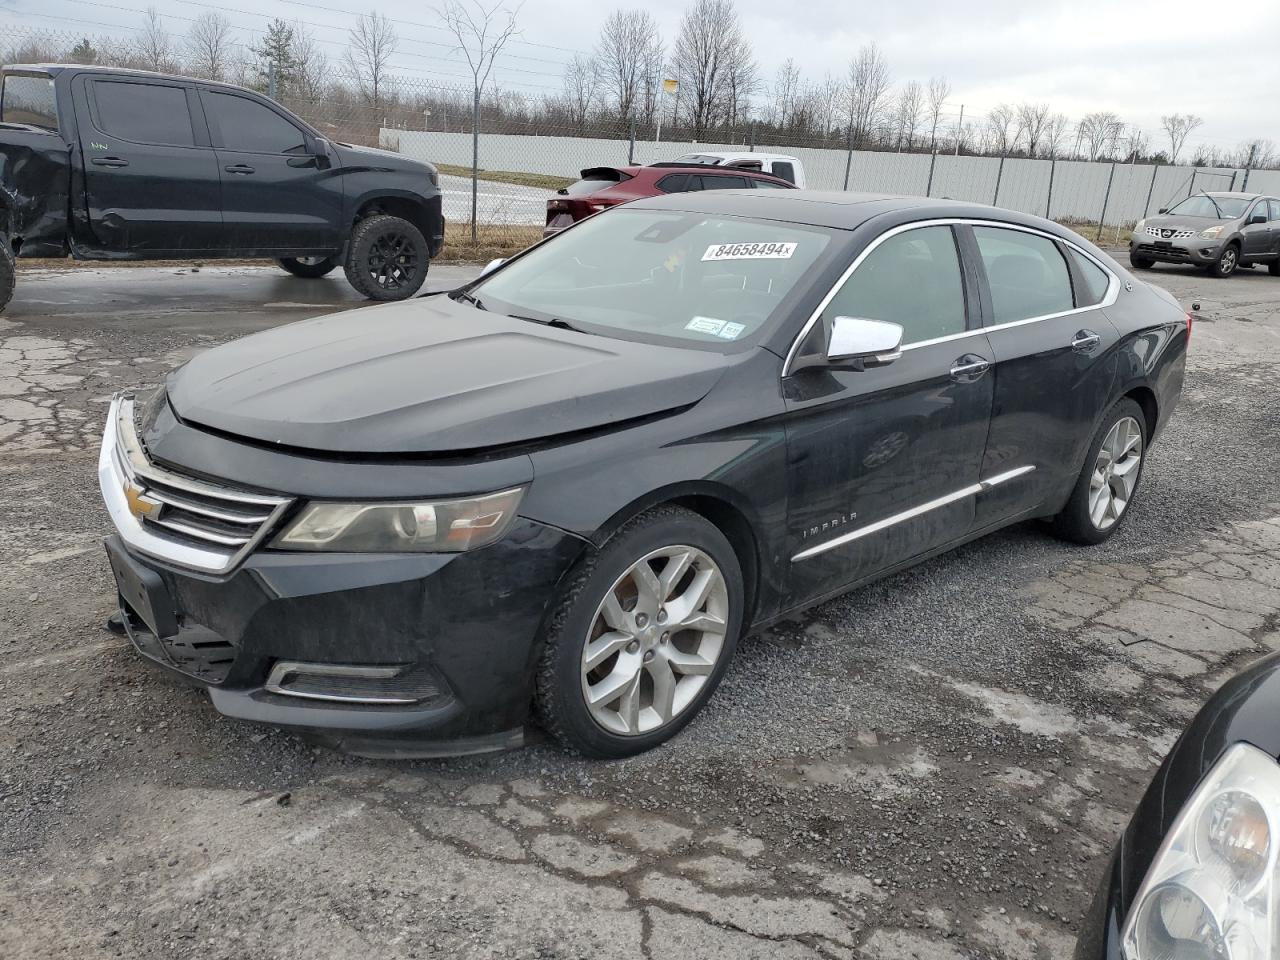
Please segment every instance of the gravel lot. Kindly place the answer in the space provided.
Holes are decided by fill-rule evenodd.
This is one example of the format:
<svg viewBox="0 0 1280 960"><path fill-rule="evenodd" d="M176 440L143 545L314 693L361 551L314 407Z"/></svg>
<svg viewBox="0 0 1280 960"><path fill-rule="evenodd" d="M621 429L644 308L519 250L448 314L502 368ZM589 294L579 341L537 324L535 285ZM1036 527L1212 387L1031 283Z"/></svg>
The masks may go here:
<svg viewBox="0 0 1280 960"><path fill-rule="evenodd" d="M0 750L0 957L410 958L827 957L1041 960L1066 956L1111 847L1147 779L1183 724L1224 677L1280 642L1280 280L1253 269L1224 282L1172 267L1153 275L1185 302L1202 299L1182 405L1148 464L1143 489L1124 532L1099 549L1064 546L1031 524L1013 528L842 599L746 643L712 704L677 741L622 763L581 762L544 743L504 755L434 762L368 762L312 748L294 736L221 719L200 693L169 682L101 628L115 601L99 542L107 530L93 471L105 402L115 389L152 382L194 353L235 335L352 303L341 278L306 283L260 268L139 268L23 274L0 336Z"/></svg>

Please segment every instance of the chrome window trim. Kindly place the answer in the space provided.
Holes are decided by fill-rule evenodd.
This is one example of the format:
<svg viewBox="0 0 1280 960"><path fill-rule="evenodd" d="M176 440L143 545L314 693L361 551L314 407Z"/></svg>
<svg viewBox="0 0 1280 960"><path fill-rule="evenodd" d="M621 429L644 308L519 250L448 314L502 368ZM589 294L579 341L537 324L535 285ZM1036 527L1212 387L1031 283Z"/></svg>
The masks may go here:
<svg viewBox="0 0 1280 960"><path fill-rule="evenodd" d="M996 475L867 525L801 551L791 558L793 563L816 556L838 547L881 531L939 508L991 489L1008 481L1032 472L1037 468L1033 465L1026 465Z"/></svg>
<svg viewBox="0 0 1280 960"><path fill-rule="evenodd" d="M1109 279L1108 288L1103 298L1097 304L1020 320L980 327L945 336L903 345L901 349L905 351L1019 326L1104 308L1112 305L1117 301L1121 285L1120 279L1113 270L1091 253L1072 241L1040 229L1002 221L967 218L941 218L901 224L879 235L860 253L833 284L795 338L785 357L782 377L790 376L800 347L831 301L864 260L883 242L899 234L928 227L962 225L1014 230L1038 235L1064 244L1076 251L1103 270ZM957 257L963 256L958 249Z"/></svg>
<svg viewBox="0 0 1280 960"><path fill-rule="evenodd" d="M113 524L127 545L138 552L176 565L211 574L225 574L235 568L276 526L293 499L241 492L172 473L150 462L136 436L133 419L133 397L118 394L110 404L98 461L99 488ZM249 540L237 549L218 549L211 543L207 548L176 541L147 529L131 512L124 488L135 479L148 480L194 493L271 508L269 517Z"/></svg>

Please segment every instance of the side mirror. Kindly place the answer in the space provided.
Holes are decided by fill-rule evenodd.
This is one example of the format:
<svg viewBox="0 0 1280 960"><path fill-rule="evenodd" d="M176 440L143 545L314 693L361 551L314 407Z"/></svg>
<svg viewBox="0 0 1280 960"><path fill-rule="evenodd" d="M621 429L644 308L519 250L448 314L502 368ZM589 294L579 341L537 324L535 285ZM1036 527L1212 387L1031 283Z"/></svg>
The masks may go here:
<svg viewBox="0 0 1280 960"><path fill-rule="evenodd" d="M485 276L498 268L507 262L506 258L498 258L490 261L482 270L479 275L481 277Z"/></svg>
<svg viewBox="0 0 1280 960"><path fill-rule="evenodd" d="M1162 207L1158 209L1158 214L1162 215L1167 213L1168 212L1168 208Z"/></svg>
<svg viewBox="0 0 1280 960"><path fill-rule="evenodd" d="M904 331L901 325L890 322L844 316L834 318L826 353L828 361L848 364L859 370L871 367L887 365L901 357L901 344Z"/></svg>
<svg viewBox="0 0 1280 960"><path fill-rule="evenodd" d="M1269 221L1265 215L1259 214L1254 214L1249 221L1249 225L1264 224Z"/></svg>

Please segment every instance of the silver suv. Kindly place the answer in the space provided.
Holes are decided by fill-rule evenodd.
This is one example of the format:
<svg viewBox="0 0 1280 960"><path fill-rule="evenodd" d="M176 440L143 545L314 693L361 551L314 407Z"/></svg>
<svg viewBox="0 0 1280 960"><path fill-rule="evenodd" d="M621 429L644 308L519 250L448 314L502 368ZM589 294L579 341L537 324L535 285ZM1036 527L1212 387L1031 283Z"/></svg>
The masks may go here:
<svg viewBox="0 0 1280 960"><path fill-rule="evenodd" d="M1267 264L1271 276L1280 276L1280 201L1272 197L1240 192L1202 192L1183 200L1170 209L1160 209L1159 215L1138 221L1130 242L1130 262L1137 269L1150 269L1156 262L1189 263L1205 268L1214 276L1228 277L1239 267Z"/></svg>

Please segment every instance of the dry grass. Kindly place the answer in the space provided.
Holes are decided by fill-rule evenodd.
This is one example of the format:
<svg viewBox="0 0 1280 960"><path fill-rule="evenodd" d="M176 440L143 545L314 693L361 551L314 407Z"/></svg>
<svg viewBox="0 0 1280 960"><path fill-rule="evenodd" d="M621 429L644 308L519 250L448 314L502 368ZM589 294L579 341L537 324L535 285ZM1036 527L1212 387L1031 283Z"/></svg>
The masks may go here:
<svg viewBox="0 0 1280 960"><path fill-rule="evenodd" d="M541 174L505 171L480 170L477 175L478 179L553 190L564 188L576 182L576 178L567 178ZM441 174L470 178L472 174L471 167L448 164L434 164Z"/></svg>
<svg viewBox="0 0 1280 960"><path fill-rule="evenodd" d="M471 224L466 222L448 222L446 226L445 245L438 259L442 262L464 263L475 262L485 263L493 259L510 257L541 239L543 227L539 225L478 225L476 241L473 245L471 237Z"/></svg>

